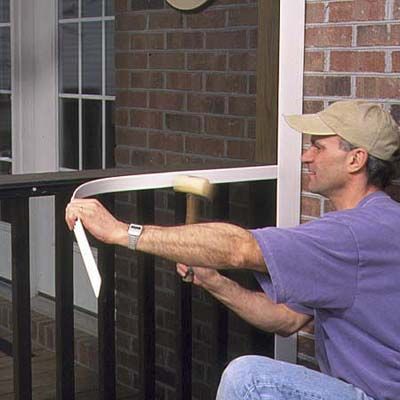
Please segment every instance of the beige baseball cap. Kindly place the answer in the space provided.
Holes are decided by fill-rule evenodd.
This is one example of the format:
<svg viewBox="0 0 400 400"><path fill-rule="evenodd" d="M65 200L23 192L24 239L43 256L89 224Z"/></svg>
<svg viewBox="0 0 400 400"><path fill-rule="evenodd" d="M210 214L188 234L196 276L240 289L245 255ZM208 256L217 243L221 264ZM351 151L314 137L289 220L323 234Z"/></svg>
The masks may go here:
<svg viewBox="0 0 400 400"><path fill-rule="evenodd" d="M339 101L334 103L322 111L315 114L295 115L289 115L284 117L291 128L303 133L313 135L338 135L353 145L364 148L373 156L383 160L390 160L395 151L399 149L400 143L400 128L391 116L389 112L385 111L381 105L362 100L350 100L346 101Z"/></svg>
<svg viewBox="0 0 400 400"><path fill-rule="evenodd" d="M201 6L210 0L166 0L171 6L177 9L182 10L192 10L197 8Z"/></svg>

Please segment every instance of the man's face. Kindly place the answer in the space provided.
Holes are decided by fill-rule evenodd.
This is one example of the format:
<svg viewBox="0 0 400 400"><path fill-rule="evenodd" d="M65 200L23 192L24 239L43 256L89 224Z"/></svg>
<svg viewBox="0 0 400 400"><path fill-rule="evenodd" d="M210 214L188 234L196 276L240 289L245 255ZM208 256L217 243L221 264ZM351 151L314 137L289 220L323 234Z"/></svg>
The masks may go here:
<svg viewBox="0 0 400 400"><path fill-rule="evenodd" d="M302 155L302 160L309 173L309 190L314 193L317 193L329 198L334 193L343 188L348 181L348 175L346 169L346 161L348 152L340 148L340 137L335 135L333 136L311 136L311 147Z"/></svg>

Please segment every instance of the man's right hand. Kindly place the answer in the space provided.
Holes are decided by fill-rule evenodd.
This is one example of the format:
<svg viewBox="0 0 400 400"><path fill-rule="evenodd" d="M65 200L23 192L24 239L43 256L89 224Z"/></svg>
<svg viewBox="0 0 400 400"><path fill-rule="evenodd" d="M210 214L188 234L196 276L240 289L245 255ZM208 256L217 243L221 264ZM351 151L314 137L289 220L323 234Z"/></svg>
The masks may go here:
<svg viewBox="0 0 400 400"><path fill-rule="evenodd" d="M216 284L221 275L217 270L209 268L203 267L192 267L193 272L194 274L192 283L207 290L211 286ZM176 268L177 272L182 278L186 276L188 272L189 267L185 264L177 263Z"/></svg>

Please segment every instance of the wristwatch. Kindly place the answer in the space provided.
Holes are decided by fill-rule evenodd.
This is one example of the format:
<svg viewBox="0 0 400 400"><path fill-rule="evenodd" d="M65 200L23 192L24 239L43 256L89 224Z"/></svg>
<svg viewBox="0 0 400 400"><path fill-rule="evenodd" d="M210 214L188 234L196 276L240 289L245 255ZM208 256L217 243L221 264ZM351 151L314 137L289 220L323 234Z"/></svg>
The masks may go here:
<svg viewBox="0 0 400 400"><path fill-rule="evenodd" d="M134 224L130 224L128 230L128 248L132 250L136 250L137 243L141 234L143 230L143 226L141 225Z"/></svg>

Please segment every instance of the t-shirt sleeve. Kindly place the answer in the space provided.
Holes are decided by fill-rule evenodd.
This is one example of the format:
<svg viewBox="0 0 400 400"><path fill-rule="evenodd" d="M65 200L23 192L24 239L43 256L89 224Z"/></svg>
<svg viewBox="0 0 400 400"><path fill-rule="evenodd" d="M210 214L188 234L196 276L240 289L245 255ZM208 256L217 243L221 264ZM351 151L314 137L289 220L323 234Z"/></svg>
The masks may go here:
<svg viewBox="0 0 400 400"><path fill-rule="evenodd" d="M274 288L271 279L270 275L266 273L254 272L254 275L260 286L266 295L270 298L274 298ZM286 303L286 305L294 311L300 313L313 316L315 311L311 308L300 304L292 303Z"/></svg>
<svg viewBox="0 0 400 400"><path fill-rule="evenodd" d="M352 305L356 293L358 265L359 264L357 244L349 227L343 223L334 219L326 217L321 219L288 229L274 228L265 228L252 231L262 251L271 279L270 287L268 293L272 299L278 303L284 303L302 306L308 308L346 308Z"/></svg>

